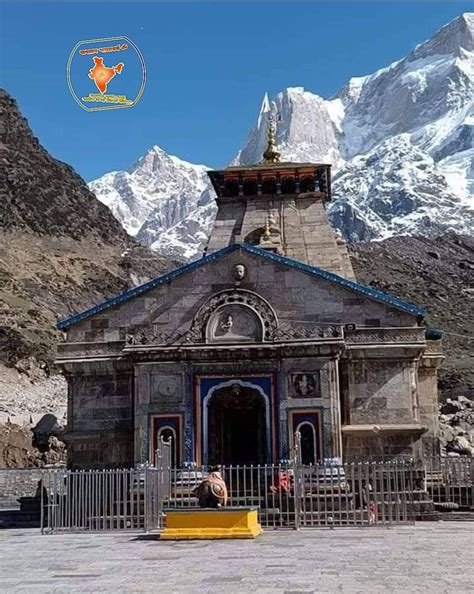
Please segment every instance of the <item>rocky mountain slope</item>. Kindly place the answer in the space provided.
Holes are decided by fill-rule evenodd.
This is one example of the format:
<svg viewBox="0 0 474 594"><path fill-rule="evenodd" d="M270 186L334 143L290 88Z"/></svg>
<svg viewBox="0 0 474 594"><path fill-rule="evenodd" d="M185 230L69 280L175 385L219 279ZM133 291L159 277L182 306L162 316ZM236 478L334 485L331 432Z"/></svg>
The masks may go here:
<svg viewBox="0 0 474 594"><path fill-rule="evenodd" d="M378 242L364 242L350 246L351 259L356 276L359 281L423 306L427 309L427 323L444 331L443 346L445 358L440 375L440 387L442 398L464 396L474 399L474 321L473 310L474 288L474 238L448 234L437 238L415 237L397 237Z"/></svg>
<svg viewBox="0 0 474 594"><path fill-rule="evenodd" d="M56 321L163 272L170 266L170 262L145 248L129 236L107 208L99 202L71 167L52 158L33 135L26 121L21 115L15 102L5 91L0 91L0 394L0 419L27 417L44 413L65 411L65 381L49 373L59 335L55 329Z"/></svg>
<svg viewBox="0 0 474 594"><path fill-rule="evenodd" d="M474 66L474 13L465 13L445 26L429 40L419 45L406 57L371 75L353 78L329 101L300 87L284 89L271 100L264 96L256 126L233 163L248 164L259 162L265 147L268 117L272 113L277 121L278 144L284 160L297 161L330 162L333 166L333 201L328 210L333 223L352 242L404 235L434 235L448 231L471 234L474 227ZM193 257L202 250L215 215L213 196L205 176L205 167L192 165L170 156L156 146L127 171L110 173L89 184L99 199L109 206L128 231L152 247L183 258Z"/></svg>

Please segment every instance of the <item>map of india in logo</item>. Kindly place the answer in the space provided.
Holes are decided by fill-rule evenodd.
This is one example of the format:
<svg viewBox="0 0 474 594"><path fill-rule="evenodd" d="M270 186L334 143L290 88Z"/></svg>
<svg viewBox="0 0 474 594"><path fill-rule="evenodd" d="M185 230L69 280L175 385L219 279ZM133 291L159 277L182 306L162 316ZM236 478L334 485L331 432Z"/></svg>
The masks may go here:
<svg viewBox="0 0 474 594"><path fill-rule="evenodd" d="M118 65L110 68L103 65L103 58L99 57L94 57L93 59L95 66L90 70L89 74L89 78L93 79L97 87L101 93L105 93L107 90L107 86L110 81L117 73L120 74L124 65L123 63L119 63Z"/></svg>
<svg viewBox="0 0 474 594"><path fill-rule="evenodd" d="M146 70L143 57L137 46L126 36L81 41L76 44L69 57L67 65L67 82L72 95L76 102L87 111L96 111L121 108L132 107L137 103L143 92L146 80Z"/></svg>

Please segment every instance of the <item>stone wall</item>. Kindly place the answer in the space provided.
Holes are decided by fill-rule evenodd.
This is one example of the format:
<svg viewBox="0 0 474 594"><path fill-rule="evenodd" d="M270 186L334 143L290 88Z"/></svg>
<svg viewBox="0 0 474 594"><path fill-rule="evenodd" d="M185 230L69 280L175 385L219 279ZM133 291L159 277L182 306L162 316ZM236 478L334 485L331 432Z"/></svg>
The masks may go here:
<svg viewBox="0 0 474 594"><path fill-rule="evenodd" d="M69 469L75 469L126 468L130 468L134 466L133 459L133 432L105 432L98 430L96 432L84 433L71 433L66 435L66 442L68 446L68 455L67 460Z"/></svg>
<svg viewBox="0 0 474 594"><path fill-rule="evenodd" d="M19 507L18 498L26 496L35 496L38 482L42 477L46 476L49 471L44 469L0 469L0 508Z"/></svg>
<svg viewBox="0 0 474 594"><path fill-rule="evenodd" d="M97 343L108 343L109 347L116 341L118 350L127 333L135 327L154 324L164 333L183 332L188 329L196 312L214 293L233 287L232 267L240 262L246 266L247 274L240 287L257 292L272 305L280 321L290 321L301 320L313 323L351 323L363 326L378 326L395 327L416 325L416 317L337 284L245 252L233 252L204 267L197 268L165 285L158 287L74 325L67 330L68 342L82 342L85 352L101 352Z"/></svg>
<svg viewBox="0 0 474 594"><path fill-rule="evenodd" d="M150 420L152 415L165 414L182 414L184 418L184 435L182 439L186 439L191 430L192 400L192 386L186 364L174 363L158 363L154 364L136 365L135 370L135 391L136 397L134 427L134 459L136 464L152 460L153 456L151 440L151 427ZM185 457L189 461L189 451Z"/></svg>
<svg viewBox="0 0 474 594"><path fill-rule="evenodd" d="M282 452L288 455L293 435L291 435L290 418L291 412L297 410L316 410L321 414L322 426L322 454L321 458L341 455L339 439L340 431L340 417L337 411L339 398L337 376L337 360L325 358L313 359L287 359L282 361L280 377L280 434L282 441ZM317 378L317 386L314 394L306 396L296 393L294 385L294 378L305 374Z"/></svg>
<svg viewBox="0 0 474 594"><path fill-rule="evenodd" d="M348 367L349 377L349 404L350 416L348 420L351 425L364 424L386 424L411 423L415 422L413 397L411 388L412 370L411 361L365 360L351 361Z"/></svg>
<svg viewBox="0 0 474 594"><path fill-rule="evenodd" d="M410 459L414 457L416 453L416 449L414 446L414 438L410 435L377 435L343 435L344 450L345 454L344 459L346 463L357 461L379 461L401 458Z"/></svg>
<svg viewBox="0 0 474 594"><path fill-rule="evenodd" d="M68 422L65 440L68 445L68 466L84 468L133 466L133 371L120 364L110 362L84 362L75 366L75 374L68 376L69 391L68 406Z"/></svg>
<svg viewBox="0 0 474 594"><path fill-rule="evenodd" d="M72 417L69 422L68 428L77 432L84 431L130 431L132 427L132 373L111 369L108 373L99 369L93 375L76 375L70 384L73 406Z"/></svg>
<svg viewBox="0 0 474 594"><path fill-rule="evenodd" d="M219 206L208 243L207 250L209 253L218 250L236 242L237 236L240 237L240 233L243 217L245 213L244 203L240 201L230 201L225 203L223 201Z"/></svg>
<svg viewBox="0 0 474 594"><path fill-rule="evenodd" d="M276 231L279 239L278 244L283 253L287 256L350 278L354 277L346 246L337 243L336 235L328 220L323 201L324 196L313 194L298 195L266 195L247 197L243 200L221 203L211 233L208 246L208 253L218 250L236 242L238 238L245 243L257 230L263 230L270 214L273 221L272 231Z"/></svg>

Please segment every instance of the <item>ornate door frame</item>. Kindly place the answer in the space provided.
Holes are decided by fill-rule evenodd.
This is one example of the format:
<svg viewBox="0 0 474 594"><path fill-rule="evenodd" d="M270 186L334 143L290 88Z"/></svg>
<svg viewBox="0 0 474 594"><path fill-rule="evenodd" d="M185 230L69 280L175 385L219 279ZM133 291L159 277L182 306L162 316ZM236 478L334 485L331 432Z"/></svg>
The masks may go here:
<svg viewBox="0 0 474 594"><path fill-rule="evenodd" d="M276 440L277 412L274 374L242 375L208 375L200 374L195 377L195 459L198 465L207 465L208 461L209 437L208 433L209 419L209 401L217 390L235 385L256 390L263 398L265 405L266 451L266 462L276 461L277 453Z"/></svg>

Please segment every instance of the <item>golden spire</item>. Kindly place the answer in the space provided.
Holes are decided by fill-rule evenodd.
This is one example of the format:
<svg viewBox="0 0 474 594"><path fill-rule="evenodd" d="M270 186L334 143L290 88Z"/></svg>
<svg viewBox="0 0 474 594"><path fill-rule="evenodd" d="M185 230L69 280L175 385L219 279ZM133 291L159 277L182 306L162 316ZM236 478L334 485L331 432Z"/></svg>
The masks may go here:
<svg viewBox="0 0 474 594"><path fill-rule="evenodd" d="M265 224L263 238L266 242L267 241L271 238L270 217L267 217Z"/></svg>
<svg viewBox="0 0 474 594"><path fill-rule="evenodd" d="M273 116L270 114L267 135L267 147L263 155L263 159L261 162L262 164L279 163L281 154L277 149L275 138L275 134L276 130L273 121Z"/></svg>

